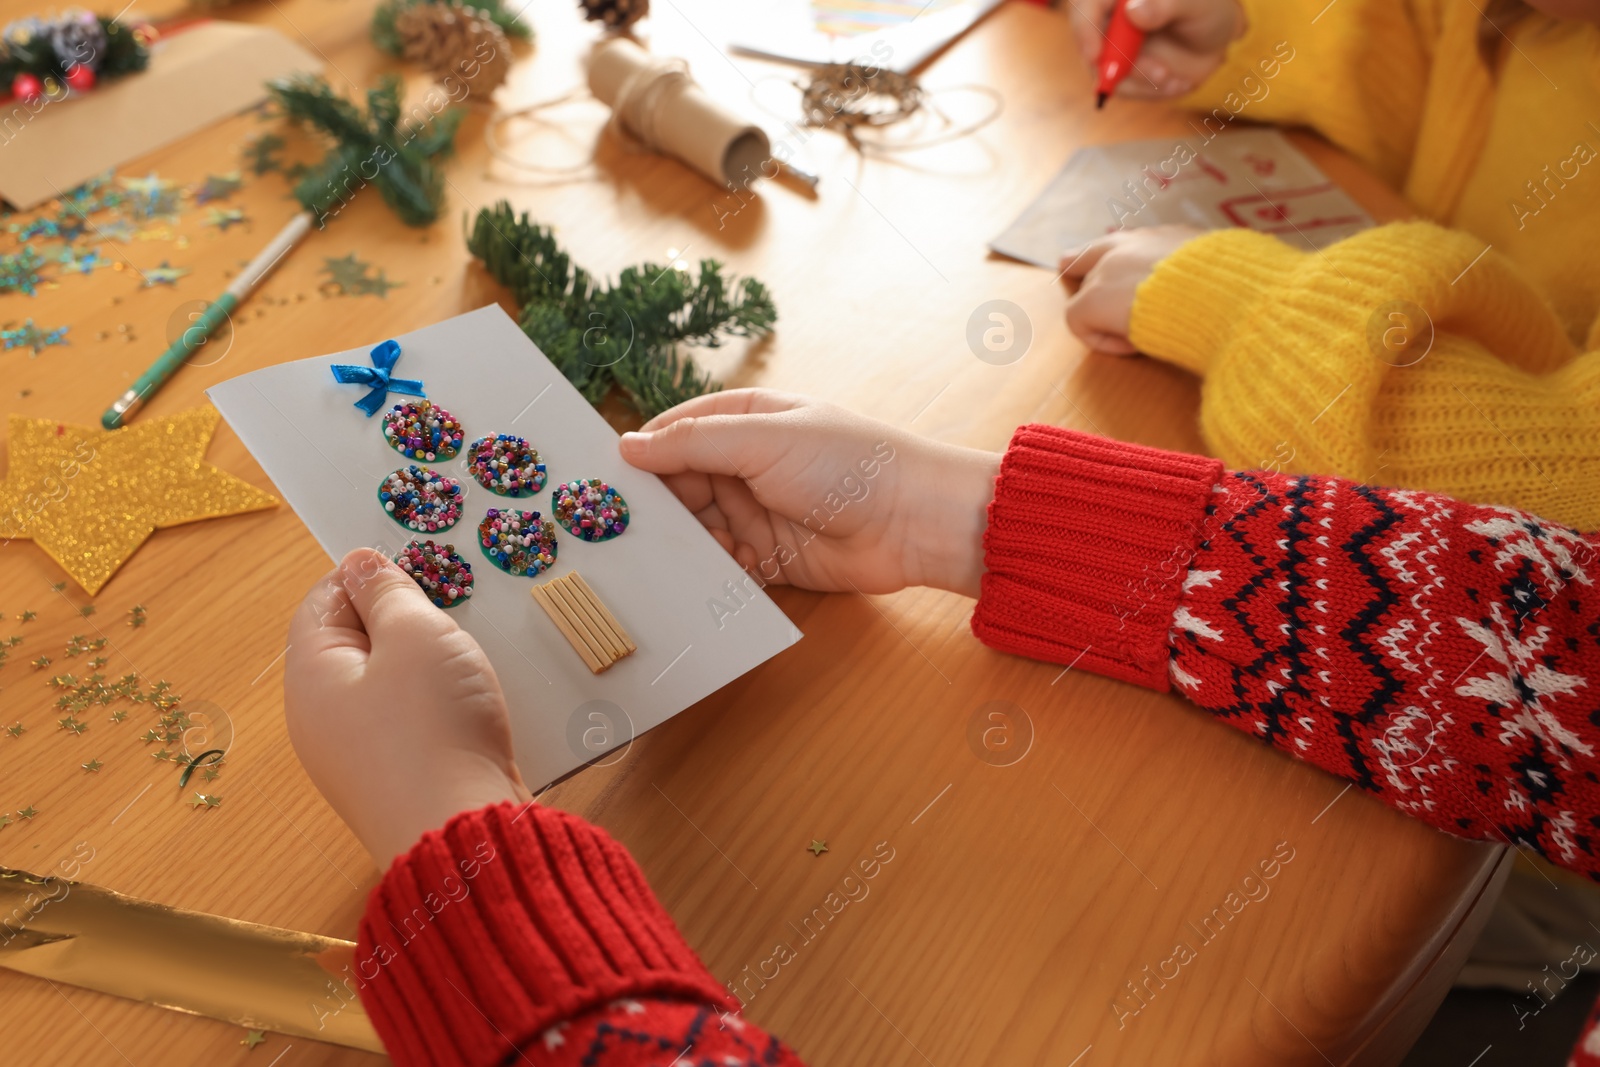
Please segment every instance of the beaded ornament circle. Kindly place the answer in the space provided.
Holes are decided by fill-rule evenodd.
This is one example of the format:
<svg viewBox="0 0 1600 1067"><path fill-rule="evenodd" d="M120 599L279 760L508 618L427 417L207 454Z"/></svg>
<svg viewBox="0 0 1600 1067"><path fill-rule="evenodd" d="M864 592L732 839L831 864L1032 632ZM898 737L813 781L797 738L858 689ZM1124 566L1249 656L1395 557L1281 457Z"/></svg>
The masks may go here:
<svg viewBox="0 0 1600 1067"><path fill-rule="evenodd" d="M471 567L450 544L440 545L431 540L410 542L394 560L423 590L437 607L448 609L463 603L472 596L474 583Z"/></svg>
<svg viewBox="0 0 1600 1067"><path fill-rule="evenodd" d="M609 540L623 533L629 523L629 508L622 496L613 488L597 478L559 484L553 491L553 509L557 522L572 535L586 541L595 542Z"/></svg>

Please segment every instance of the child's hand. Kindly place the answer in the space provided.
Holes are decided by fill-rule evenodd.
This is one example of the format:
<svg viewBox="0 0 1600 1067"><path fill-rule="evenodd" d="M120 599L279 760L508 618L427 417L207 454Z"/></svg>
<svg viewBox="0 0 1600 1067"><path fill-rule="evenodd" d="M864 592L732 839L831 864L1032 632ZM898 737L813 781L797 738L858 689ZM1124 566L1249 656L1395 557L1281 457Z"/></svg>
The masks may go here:
<svg viewBox="0 0 1600 1067"><path fill-rule="evenodd" d="M1067 322L1071 330L1092 350L1125 356L1136 351L1128 339L1132 310L1138 286L1150 275L1156 265L1188 241L1205 232L1188 226L1160 226L1115 232L1064 254L1060 264L1063 279L1071 292L1067 308Z"/></svg>
<svg viewBox="0 0 1600 1067"><path fill-rule="evenodd" d="M357 549L310 591L291 623L285 675L285 712L290 739L313 782L362 842L382 870L426 831L442 826L455 813L510 799L530 799L513 759L507 707L498 681L480 646L444 611L434 606L413 580L383 555L371 549Z"/></svg>
<svg viewBox="0 0 1600 1067"><path fill-rule="evenodd" d="M1127 13L1130 21L1149 35L1134 62L1134 70L1119 87L1118 95L1139 98L1168 98L1184 95L1194 90L1222 64L1228 45L1245 33L1245 17L1238 0L1128 0ZM1115 0L1074 0L1068 5L1074 32L1085 61L1093 67L1101 51Z"/></svg>
<svg viewBox="0 0 1600 1067"><path fill-rule="evenodd" d="M762 583L781 582L815 590L883 593L924 584L976 597L982 569L982 540L1000 461L999 455L937 443L821 402L763 389L741 389L695 398L649 421L640 432L622 436L622 455L630 464L658 474L742 566Z"/></svg>

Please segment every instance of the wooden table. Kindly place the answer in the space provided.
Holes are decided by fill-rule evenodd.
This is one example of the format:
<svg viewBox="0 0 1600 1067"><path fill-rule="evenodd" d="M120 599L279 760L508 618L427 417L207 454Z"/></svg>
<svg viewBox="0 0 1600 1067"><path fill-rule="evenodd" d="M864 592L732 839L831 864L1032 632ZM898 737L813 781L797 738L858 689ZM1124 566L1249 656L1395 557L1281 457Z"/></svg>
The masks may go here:
<svg viewBox="0 0 1600 1067"><path fill-rule="evenodd" d="M816 1066L1393 1063L1433 1010L1494 894L1504 854L1444 837L1211 721L1179 699L989 651L968 633L969 601L925 590L869 598L774 590L775 599L808 636L799 645L636 742L622 759L559 784L545 799L596 819L627 844L710 969L746 994L750 1018L784 1036ZM208 385L262 365L368 343L505 297L465 255L458 219L503 196L552 224L581 263L605 273L645 258L714 256L771 284L783 318L772 341L713 354L723 381L813 393L941 439L999 450L1016 424L1039 419L1161 446L1198 450L1195 382L1157 362L1089 357L1063 327L1062 296L1049 273L986 255L983 248L1081 144L1181 130L1171 108L1120 103L1097 114L1061 14L1014 3L1003 8L926 72L930 88L989 83L1005 97L1005 114L980 134L933 150L862 163L832 134L814 134L808 147L826 176L815 200L769 185L742 206L675 163L604 144L595 177L553 184L489 166L480 111L463 128L444 221L426 232L403 229L369 196L303 246L240 313L225 357L183 371L149 406L152 415L192 408ZM88 599L32 544L0 548L0 634L27 637L0 675L0 723L25 722L23 738L0 737L0 807L36 806L39 816L0 830L0 863L46 871L88 842L84 879L175 905L350 938L377 871L301 772L282 729L280 655L290 610L329 563L291 511L283 509L158 533L78 616ZM0 354L3 411L89 424L152 358L184 302L209 297L292 211L281 175L265 175L237 196L254 225L218 234L190 210L179 229L190 240L117 245L130 264L192 267L176 288L142 289L129 269L71 278L35 298L0 296L0 319L71 325L71 346ZM367 1056L277 1035L252 1053L226 1025L0 971L0 1021L7 1063L355 1064ZM110 673L161 679L236 732L217 810L193 811L133 728L94 719L83 737L55 729L51 694L25 661L80 632L109 638ZM366 40L367 0L265 0L227 14L276 27L326 56L331 78L365 84L394 65ZM658 51L689 57L700 80L728 99L785 99L780 69L722 55L699 7L659 0L648 30ZM589 31L563 1L534 0L539 45L515 73L508 100L541 100L575 83ZM1269 888L1120 1025L1114 1004L1145 978L1276 849L1294 851ZM247 114L123 168L190 182L237 168L239 146L266 126ZM1034 334L1026 359L1004 367L978 361L964 340L969 314L997 297L1025 308ZM322 296L322 260L354 252L405 284L385 298ZM875 848L894 858L810 941L796 930ZM564 114L575 139L524 138L516 149L556 162L573 159L605 117L591 104ZM1336 153L1310 144L1315 158L1382 217L1403 212L1396 198ZM1000 766L980 741L999 701L1025 757ZM270 483L226 427L209 458L265 487ZM797 953L770 981L750 980L781 940ZM150 623L130 630L124 612L145 604ZM157 18L172 9L150 0L134 12ZM4 0L5 19L40 5Z"/></svg>

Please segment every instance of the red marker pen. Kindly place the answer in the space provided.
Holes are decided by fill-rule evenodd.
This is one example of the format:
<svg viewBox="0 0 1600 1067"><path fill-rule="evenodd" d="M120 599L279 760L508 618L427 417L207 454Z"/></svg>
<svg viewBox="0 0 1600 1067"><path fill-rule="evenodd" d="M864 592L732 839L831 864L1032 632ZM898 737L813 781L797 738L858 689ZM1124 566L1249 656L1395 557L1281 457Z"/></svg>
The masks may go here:
<svg viewBox="0 0 1600 1067"><path fill-rule="evenodd" d="M1104 43L1096 65L1098 71L1097 108L1102 108L1120 83L1132 72L1134 59L1143 46L1145 33L1133 25L1126 14L1127 0L1116 0L1111 19L1104 36Z"/></svg>

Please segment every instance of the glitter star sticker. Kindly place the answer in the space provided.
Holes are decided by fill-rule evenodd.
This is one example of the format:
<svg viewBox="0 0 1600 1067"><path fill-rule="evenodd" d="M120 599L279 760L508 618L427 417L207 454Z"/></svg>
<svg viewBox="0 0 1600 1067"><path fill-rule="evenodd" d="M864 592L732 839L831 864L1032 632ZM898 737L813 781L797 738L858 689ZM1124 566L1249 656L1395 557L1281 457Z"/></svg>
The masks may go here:
<svg viewBox="0 0 1600 1067"><path fill-rule="evenodd" d="M175 287L177 280L191 272L189 268L178 268L172 267L165 259L159 267L149 268L143 272L145 289L160 285Z"/></svg>
<svg viewBox="0 0 1600 1067"><path fill-rule="evenodd" d="M812 852L814 856L820 856L829 850L825 841L814 839L808 849Z"/></svg>
<svg viewBox="0 0 1600 1067"><path fill-rule="evenodd" d="M157 529L277 506L277 498L203 461L203 456L220 417L214 408L204 407L163 418L147 417L124 429L107 431L12 415L9 425L10 466L0 486L0 538L31 539L60 564L90 595L97 593L111 576Z"/></svg>

